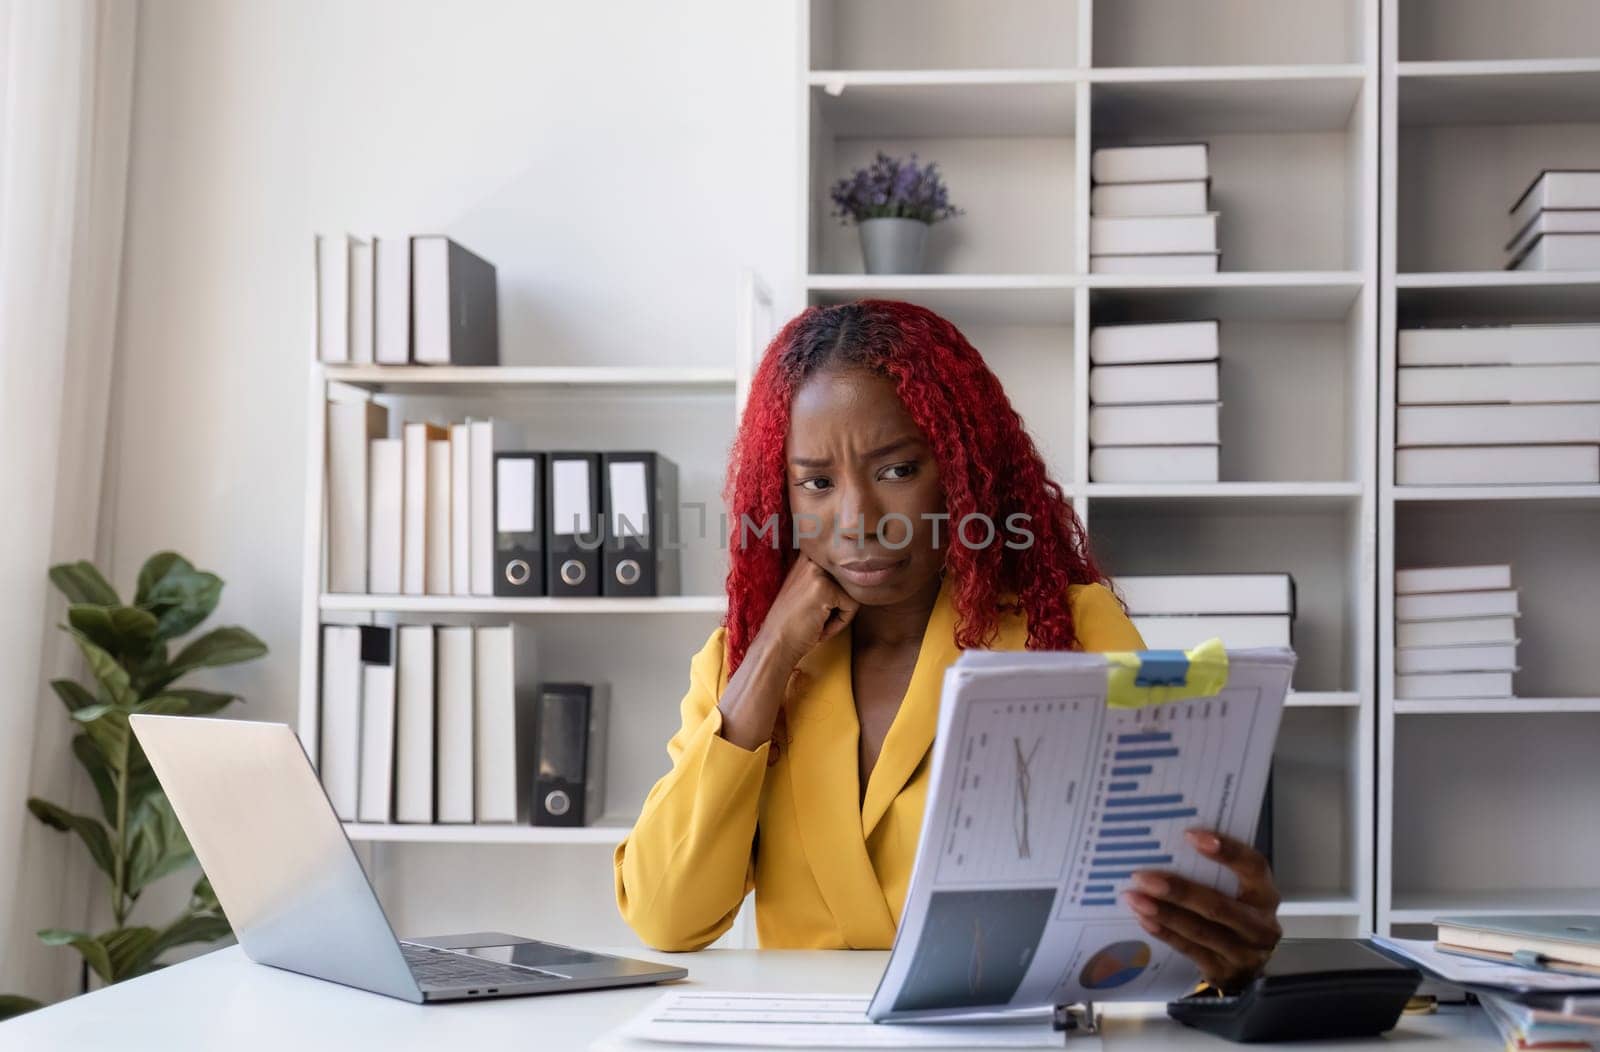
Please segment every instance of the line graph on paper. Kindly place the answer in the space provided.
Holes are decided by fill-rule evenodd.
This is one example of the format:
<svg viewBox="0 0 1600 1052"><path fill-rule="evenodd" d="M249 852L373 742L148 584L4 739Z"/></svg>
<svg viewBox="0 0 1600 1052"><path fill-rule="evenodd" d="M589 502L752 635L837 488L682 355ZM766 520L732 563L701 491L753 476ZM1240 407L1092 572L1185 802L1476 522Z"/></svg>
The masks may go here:
<svg viewBox="0 0 1600 1052"><path fill-rule="evenodd" d="M1095 736L1067 732L1072 723L1083 727L1081 718L1073 718L1082 706L1099 706L1089 699L996 699L973 703L955 748L947 754L956 764L954 793L943 832L937 880L942 884L1049 879L1060 876L1073 840L1070 828L1080 811L1095 753Z"/></svg>

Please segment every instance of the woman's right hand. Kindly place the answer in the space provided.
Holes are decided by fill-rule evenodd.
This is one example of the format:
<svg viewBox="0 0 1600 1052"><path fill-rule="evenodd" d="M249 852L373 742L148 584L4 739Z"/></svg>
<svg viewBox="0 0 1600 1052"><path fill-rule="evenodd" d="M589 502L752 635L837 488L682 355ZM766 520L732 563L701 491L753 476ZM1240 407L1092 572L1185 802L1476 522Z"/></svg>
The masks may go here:
<svg viewBox="0 0 1600 1052"><path fill-rule="evenodd" d="M849 625L860 605L851 598L831 575L804 554L799 554L790 569L752 645L768 649L791 665L798 664L813 648L835 635Z"/></svg>

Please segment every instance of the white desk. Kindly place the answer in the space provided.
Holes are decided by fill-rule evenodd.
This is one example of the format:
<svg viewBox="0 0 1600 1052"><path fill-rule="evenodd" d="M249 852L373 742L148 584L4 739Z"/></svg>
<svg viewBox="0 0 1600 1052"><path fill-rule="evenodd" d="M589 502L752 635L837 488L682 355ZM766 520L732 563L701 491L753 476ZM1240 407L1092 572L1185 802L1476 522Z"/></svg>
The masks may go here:
<svg viewBox="0 0 1600 1052"><path fill-rule="evenodd" d="M590 1047L661 994L662 986L424 1006L414 1005L253 964L234 946L0 1025L0 1050L7 1052L85 1052L102 1049L118 1052L188 1052L192 1050L307 1052L318 1049L449 1052L473 1048L496 1052L573 1052ZM883 952L713 950L694 954L667 955L624 949L612 952L682 964L690 970L689 983L711 989L870 993L888 956ZM1104 1046L1113 1050L1226 1049L1234 1046L1170 1022L1159 1006L1114 1006L1104 1026ZM1500 1047L1479 1010L1444 1009L1437 1015L1405 1018L1384 1042L1423 1052ZM1316 1043L1315 1052L1338 1052L1379 1047L1369 1042ZM684 1046L623 1044L607 1040L601 1047L664 1050Z"/></svg>

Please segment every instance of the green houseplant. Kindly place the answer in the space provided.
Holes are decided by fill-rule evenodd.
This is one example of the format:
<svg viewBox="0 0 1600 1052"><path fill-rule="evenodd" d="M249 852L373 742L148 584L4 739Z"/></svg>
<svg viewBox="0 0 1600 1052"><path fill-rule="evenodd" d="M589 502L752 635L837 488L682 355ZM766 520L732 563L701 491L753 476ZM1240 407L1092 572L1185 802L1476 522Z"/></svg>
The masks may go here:
<svg viewBox="0 0 1600 1052"><path fill-rule="evenodd" d="M216 627L170 651L178 639L196 629L215 609L224 583L216 575L199 570L174 552L153 555L140 570L134 602L125 605L103 575L87 561L56 565L48 575L68 601L66 630L83 654L93 681L92 688L70 679L53 680L50 685L80 729L70 747L95 788L101 815L78 814L36 797L26 802L31 813L48 826L78 836L105 877L114 926L100 934L52 928L38 932L45 944L74 947L86 968L108 984L153 970L162 954L180 945L215 941L229 933L229 925L204 875L197 881L184 912L163 926L129 925L129 917L143 890L158 879L195 863L194 853L130 727L128 717L136 713L212 715L238 699L235 695L177 686L178 679L198 669L230 665L264 656L268 648L254 635L240 626ZM0 1018L37 1006L23 998L0 997Z"/></svg>

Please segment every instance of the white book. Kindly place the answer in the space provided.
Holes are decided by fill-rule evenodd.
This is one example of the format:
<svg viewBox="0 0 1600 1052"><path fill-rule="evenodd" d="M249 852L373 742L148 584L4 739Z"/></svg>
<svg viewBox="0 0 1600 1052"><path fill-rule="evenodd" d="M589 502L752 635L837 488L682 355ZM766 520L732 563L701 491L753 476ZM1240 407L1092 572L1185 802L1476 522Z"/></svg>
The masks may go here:
<svg viewBox="0 0 1600 1052"><path fill-rule="evenodd" d="M1398 334L1397 361L1399 366L1600 364L1600 324L1550 324L1402 330Z"/></svg>
<svg viewBox="0 0 1600 1052"><path fill-rule="evenodd" d="M375 361L380 364L407 364L411 357L411 290L410 283L411 255L410 238L406 236L385 236L374 239L374 301L374 325Z"/></svg>
<svg viewBox="0 0 1600 1052"><path fill-rule="evenodd" d="M1585 209L1540 211L1511 237L1504 248L1515 258L1541 235L1549 233L1600 233L1600 207Z"/></svg>
<svg viewBox="0 0 1600 1052"><path fill-rule="evenodd" d="M1521 229L1542 210L1591 209L1600 208L1600 170L1543 170L1513 204L1510 210L1510 220L1513 230Z"/></svg>
<svg viewBox="0 0 1600 1052"><path fill-rule="evenodd" d="M1218 250L1217 235L1217 212L1193 216L1093 217L1090 221L1091 252L1097 255L1210 253Z"/></svg>
<svg viewBox="0 0 1600 1052"><path fill-rule="evenodd" d="M361 648L361 628L353 625L323 625L322 630L321 671L318 742L308 744L308 754L317 756L320 778L335 812L342 821L355 821L358 811L360 736L360 705L362 681Z"/></svg>
<svg viewBox="0 0 1600 1052"><path fill-rule="evenodd" d="M1213 273L1218 271L1220 252L1184 254L1162 254L1092 255L1090 259L1090 272L1100 274L1151 275Z"/></svg>
<svg viewBox="0 0 1600 1052"><path fill-rule="evenodd" d="M445 236L419 234L411 239L411 358L419 364L488 366L498 364L498 304L496 272L494 266Z"/></svg>
<svg viewBox="0 0 1600 1052"><path fill-rule="evenodd" d="M1395 672L1402 675L1492 671L1516 671L1516 644L1511 643L1471 646L1420 647L1396 650Z"/></svg>
<svg viewBox="0 0 1600 1052"><path fill-rule="evenodd" d="M450 458L450 593L459 596L470 595L470 508L471 502L469 428L466 423L451 425L449 442Z"/></svg>
<svg viewBox="0 0 1600 1052"><path fill-rule="evenodd" d="M1219 359L1219 324L1214 320L1184 322L1108 325L1097 326L1091 330L1089 342L1090 362L1095 365L1111 365L1214 361Z"/></svg>
<svg viewBox="0 0 1600 1052"><path fill-rule="evenodd" d="M1147 649L1189 649L1212 638L1219 638L1230 650L1258 647L1291 646L1291 618L1286 615L1238 615L1234 616L1139 616L1131 618Z"/></svg>
<svg viewBox="0 0 1600 1052"><path fill-rule="evenodd" d="M424 550L424 592L430 595L448 595L452 593L451 582L452 554L451 537L452 515L451 484L452 461L450 440L446 439L430 440L427 447L426 516Z"/></svg>
<svg viewBox="0 0 1600 1052"><path fill-rule="evenodd" d="M1404 700L1435 700L1509 698L1513 693L1511 671L1501 672L1467 672L1443 674L1427 674L1396 676L1395 683L1396 698Z"/></svg>
<svg viewBox="0 0 1600 1052"><path fill-rule="evenodd" d="M469 425L469 514L468 518L469 590L472 595L489 596L494 594L494 551L496 530L494 520L495 497L494 488L494 455L497 450L508 448L514 440L514 430L504 420L470 420Z"/></svg>
<svg viewBox="0 0 1600 1052"><path fill-rule="evenodd" d="M1397 648L1460 646L1499 643L1513 643L1517 641L1515 616L1471 618L1396 623L1395 636Z"/></svg>
<svg viewBox="0 0 1600 1052"><path fill-rule="evenodd" d="M434 627L430 625L403 625L398 629L395 821L403 823L430 823L434 822L435 756L435 680Z"/></svg>
<svg viewBox="0 0 1600 1052"><path fill-rule="evenodd" d="M1514 617L1519 613L1519 592L1515 589L1488 590L1490 591L1435 593L1397 596L1395 600L1395 615L1397 622L1448 620L1471 618Z"/></svg>
<svg viewBox="0 0 1600 1052"><path fill-rule="evenodd" d="M387 409L372 400L327 403L327 524L328 530L327 589L336 593L364 593L368 591L368 552L369 448L371 441L387 435L388 420Z"/></svg>
<svg viewBox="0 0 1600 1052"><path fill-rule="evenodd" d="M510 625L500 626L481 626L476 629L475 650L476 675L475 680L475 820L480 823L510 823L518 821L518 754L517 693L519 682L524 689L535 689L538 675L531 665L532 646L523 632Z"/></svg>
<svg viewBox="0 0 1600 1052"><path fill-rule="evenodd" d="M1114 584L1127 606L1130 615L1143 615L1246 614L1257 615L1268 614L1293 616L1295 607L1294 586L1291 576L1281 573L1248 573L1244 574L1200 574L1136 575L1116 577Z"/></svg>
<svg viewBox="0 0 1600 1052"><path fill-rule="evenodd" d="M350 249L349 334L349 359L352 363L369 364L374 361L374 268L373 247L369 241L352 239Z"/></svg>
<svg viewBox="0 0 1600 1052"><path fill-rule="evenodd" d="M1540 235L1510 264L1513 270L1528 271L1600 270L1600 233L1561 233Z"/></svg>
<svg viewBox="0 0 1600 1052"><path fill-rule="evenodd" d="M1401 447L1424 446L1555 444L1600 443L1600 403L1571 403L1563 404L1420 406L1402 406L1397 411L1396 444Z"/></svg>
<svg viewBox="0 0 1600 1052"><path fill-rule="evenodd" d="M1208 212L1208 182L1202 179L1181 181L1095 185L1091 193L1091 213L1096 216L1113 216L1191 215Z"/></svg>
<svg viewBox="0 0 1600 1052"><path fill-rule="evenodd" d="M1204 142L1174 145L1100 148L1093 151L1091 161L1091 173L1095 183L1143 183L1206 180L1209 176L1208 146Z"/></svg>
<svg viewBox="0 0 1600 1052"><path fill-rule="evenodd" d="M364 642L361 709L361 750L358 809L358 820L364 823L389 824L393 816L396 689L393 628L379 626L363 626Z"/></svg>
<svg viewBox="0 0 1600 1052"><path fill-rule="evenodd" d="M1395 573L1395 590L1397 595L1502 590L1511 590L1511 566L1502 564L1493 565L1399 569Z"/></svg>
<svg viewBox="0 0 1600 1052"><path fill-rule="evenodd" d="M425 595L428 476L428 442L447 437L447 431L438 425L411 422L405 424L402 431L404 460L403 481L402 572L402 593L409 595Z"/></svg>
<svg viewBox="0 0 1600 1052"><path fill-rule="evenodd" d="M349 329L350 237L343 235L321 235L316 238L318 359L326 363L344 363L350 361Z"/></svg>
<svg viewBox="0 0 1600 1052"><path fill-rule="evenodd" d="M381 595L396 595L401 593L402 576L404 464L403 440L396 438L378 438L369 443L368 468L369 494L367 511L368 527L368 593Z"/></svg>
<svg viewBox="0 0 1600 1052"><path fill-rule="evenodd" d="M1093 446L1217 445L1220 440L1219 425L1220 403L1153 405L1095 405L1089 411L1089 440Z"/></svg>
<svg viewBox="0 0 1600 1052"><path fill-rule="evenodd" d="M1089 466L1091 481L1105 483L1211 483L1220 479L1219 447L1213 446L1099 446L1090 451Z"/></svg>
<svg viewBox="0 0 1600 1052"><path fill-rule="evenodd" d="M1475 485L1564 484L1600 484L1600 446L1589 445L1477 446L1402 448L1396 452L1396 484L1401 485Z"/></svg>
<svg viewBox="0 0 1600 1052"><path fill-rule="evenodd" d="M1514 365L1510 366L1410 367L1398 369L1397 397L1400 405L1441 404L1502 404L1600 402L1600 365Z"/></svg>
<svg viewBox="0 0 1600 1052"><path fill-rule="evenodd" d="M1091 369L1089 380L1089 396L1092 403L1099 405L1115 405L1216 402L1219 398L1218 362L1098 366Z"/></svg>
<svg viewBox="0 0 1600 1052"><path fill-rule="evenodd" d="M435 638L435 657L437 677L436 720L436 780L435 801L437 821L443 823L470 823L474 821L474 802L475 788L473 758L475 741L474 718L474 629L468 626L438 626Z"/></svg>

